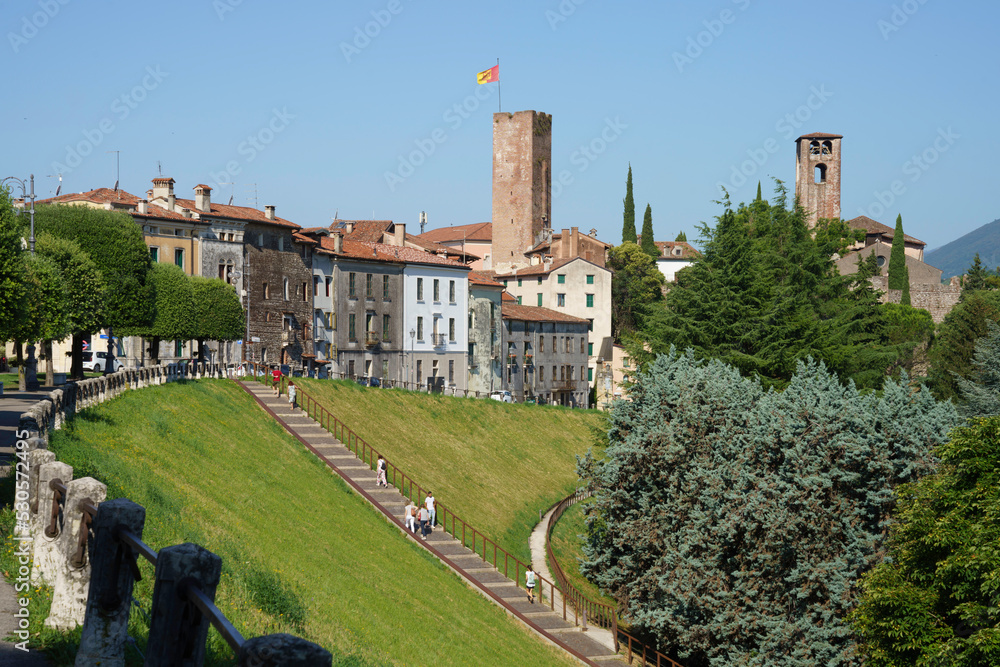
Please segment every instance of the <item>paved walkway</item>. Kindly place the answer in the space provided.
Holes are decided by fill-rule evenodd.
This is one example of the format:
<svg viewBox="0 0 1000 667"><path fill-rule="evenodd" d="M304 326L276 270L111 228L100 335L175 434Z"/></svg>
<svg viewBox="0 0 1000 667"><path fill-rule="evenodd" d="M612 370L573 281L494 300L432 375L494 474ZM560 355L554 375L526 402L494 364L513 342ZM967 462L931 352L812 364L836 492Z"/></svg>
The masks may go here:
<svg viewBox="0 0 1000 667"><path fill-rule="evenodd" d="M357 493L385 515L407 538L424 547L486 597L503 608L547 641L565 650L585 664L594 665L625 664L615 653L563 619L561 615L539 603L530 604L524 591L481 557L439 528L424 541L403 526L402 517L406 501L396 488L381 489L376 486L374 472L321 426L299 409L291 409L285 396L277 397L274 390L258 383L240 381L239 385L256 398L257 402L293 435L347 482Z"/></svg>
<svg viewBox="0 0 1000 667"><path fill-rule="evenodd" d="M13 390L5 383L4 393L0 400L0 465L7 466L13 453L16 440L15 436L20 416L24 412L33 404L47 397L52 388L43 388L34 392L18 392L15 384Z"/></svg>

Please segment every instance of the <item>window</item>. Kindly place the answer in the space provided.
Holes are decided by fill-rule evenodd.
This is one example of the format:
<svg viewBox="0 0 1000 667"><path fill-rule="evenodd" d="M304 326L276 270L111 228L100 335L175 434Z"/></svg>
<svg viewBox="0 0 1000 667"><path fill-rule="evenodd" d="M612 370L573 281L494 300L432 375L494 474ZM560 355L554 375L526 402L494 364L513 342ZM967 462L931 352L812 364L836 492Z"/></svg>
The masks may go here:
<svg viewBox="0 0 1000 667"><path fill-rule="evenodd" d="M373 332L374 317L374 313L368 312L370 313L366 313L365 326L365 330L366 334Z"/></svg>
<svg viewBox="0 0 1000 667"><path fill-rule="evenodd" d="M544 368L543 366L539 366L538 371L538 382L540 383L544 382Z"/></svg>
<svg viewBox="0 0 1000 667"><path fill-rule="evenodd" d="M506 279L504 279L503 282L504 287L507 288L508 286L508 280Z"/></svg>
<svg viewBox="0 0 1000 667"><path fill-rule="evenodd" d="M455 381L455 364L454 360L449 360L449 374L448 381L449 385L453 385Z"/></svg>
<svg viewBox="0 0 1000 667"><path fill-rule="evenodd" d="M418 384L422 384L421 380L422 376L422 360L417 360L416 365L416 380Z"/></svg>
<svg viewBox="0 0 1000 667"><path fill-rule="evenodd" d="M302 293L302 298L304 302L309 302L308 283L303 281L301 285Z"/></svg>
<svg viewBox="0 0 1000 667"><path fill-rule="evenodd" d="M257 246L259 247L263 247L264 243L264 237L262 233L258 233L257 238Z"/></svg>
<svg viewBox="0 0 1000 667"><path fill-rule="evenodd" d="M390 332L390 315L386 314L383 314L382 331L382 337L383 341L391 341Z"/></svg>
<svg viewBox="0 0 1000 667"><path fill-rule="evenodd" d="M556 380L557 372L557 368L554 364L551 369L552 371L552 380L553 384Z"/></svg>
<svg viewBox="0 0 1000 667"><path fill-rule="evenodd" d="M540 275L537 280L537 284L540 285L542 284L543 280L543 279Z"/></svg>
<svg viewBox="0 0 1000 667"><path fill-rule="evenodd" d="M557 274L557 283L560 284L565 284L565 274Z"/></svg>
<svg viewBox="0 0 1000 667"><path fill-rule="evenodd" d="M265 300L269 299L269 287L267 282L263 282L262 287L262 291L263 299Z"/></svg>
<svg viewBox="0 0 1000 667"><path fill-rule="evenodd" d="M423 301L423 278L417 277L417 301Z"/></svg>
<svg viewBox="0 0 1000 667"><path fill-rule="evenodd" d="M571 337L566 336L565 338L564 336L564 352L568 354L571 352L571 344L572 340Z"/></svg>
<svg viewBox="0 0 1000 667"><path fill-rule="evenodd" d="M325 280L325 293L328 298L330 295L332 281L332 277L326 277Z"/></svg>
<svg viewBox="0 0 1000 667"><path fill-rule="evenodd" d="M354 377L355 375L355 361L351 359L348 363L348 373L350 377Z"/></svg>
<svg viewBox="0 0 1000 667"><path fill-rule="evenodd" d="M565 371L566 367L564 366L560 366L560 381L564 381L566 380Z"/></svg>
<svg viewBox="0 0 1000 667"><path fill-rule="evenodd" d="M580 373L579 378L582 380L584 378L585 374L585 369L586 367L581 365L580 369Z"/></svg>
<svg viewBox="0 0 1000 667"><path fill-rule="evenodd" d="M449 341L454 342L456 339L456 331L455 318L449 318Z"/></svg>
<svg viewBox="0 0 1000 667"><path fill-rule="evenodd" d="M586 307L590 308L594 307L594 294L586 294Z"/></svg>
<svg viewBox="0 0 1000 667"><path fill-rule="evenodd" d="M389 299L389 275L383 275L382 285L383 289L382 298L384 301Z"/></svg>
<svg viewBox="0 0 1000 667"><path fill-rule="evenodd" d="M289 281L286 276L283 280L283 299L287 301L289 298Z"/></svg>
<svg viewBox="0 0 1000 667"><path fill-rule="evenodd" d="M522 287L523 285L523 279L519 278L518 277L517 283L518 281L518 287Z"/></svg>
<svg viewBox="0 0 1000 667"><path fill-rule="evenodd" d="M279 236L278 239L278 250L280 251L284 251L284 237Z"/></svg>
<svg viewBox="0 0 1000 667"><path fill-rule="evenodd" d="M588 356L593 356L593 343L588 343L587 352Z"/></svg>
<svg viewBox="0 0 1000 667"><path fill-rule="evenodd" d="M357 340L356 335L356 315L352 312L349 316L349 325L348 334L349 340L353 342Z"/></svg>
<svg viewBox="0 0 1000 667"><path fill-rule="evenodd" d="M593 380L593 368L588 368L587 370L587 374L588 382L592 382Z"/></svg>
<svg viewBox="0 0 1000 667"><path fill-rule="evenodd" d="M449 303L456 303L456 282L452 279L449 284Z"/></svg>
<svg viewBox="0 0 1000 667"><path fill-rule="evenodd" d="M544 353L545 349L544 336L539 336L539 351L540 353Z"/></svg>
<svg viewBox="0 0 1000 667"><path fill-rule="evenodd" d="M522 297L517 295L516 300L517 305L522 305Z"/></svg>
<svg viewBox="0 0 1000 667"><path fill-rule="evenodd" d="M174 252L174 263L180 268L184 269L184 249L180 248L176 248Z"/></svg>
<svg viewBox="0 0 1000 667"><path fill-rule="evenodd" d="M440 302L440 279L433 279L433 302Z"/></svg>
<svg viewBox="0 0 1000 667"><path fill-rule="evenodd" d="M586 347L587 341L586 343L586 338L581 338L580 347L580 354L584 354L587 348Z"/></svg>
<svg viewBox="0 0 1000 667"><path fill-rule="evenodd" d="M174 357L182 357L184 353L183 345L183 341L177 340L174 346Z"/></svg>
<svg viewBox="0 0 1000 667"><path fill-rule="evenodd" d="M592 332L594 330L593 328L594 320L593 318L589 318L588 321L588 331Z"/></svg>
<svg viewBox="0 0 1000 667"><path fill-rule="evenodd" d="M551 338L552 338L551 343L551 350L554 354L558 352L557 343L557 338L554 334Z"/></svg>
<svg viewBox="0 0 1000 667"><path fill-rule="evenodd" d="M320 293L320 288L319 288L321 277L317 275L314 275L314 289L313 293L317 295Z"/></svg>
<svg viewBox="0 0 1000 667"><path fill-rule="evenodd" d="M815 170L815 177L814 182L817 184L822 184L826 182L826 164L821 163L816 165Z"/></svg>
<svg viewBox="0 0 1000 667"><path fill-rule="evenodd" d="M596 277L592 274L588 274L587 276L586 274L586 284L590 285L594 284L594 277Z"/></svg>
<svg viewBox="0 0 1000 667"><path fill-rule="evenodd" d="M366 298L371 299L373 298L373 275L369 273L370 274L366 274Z"/></svg>
<svg viewBox="0 0 1000 667"><path fill-rule="evenodd" d="M423 341L424 339L423 321L423 317L417 317L417 339Z"/></svg>
<svg viewBox="0 0 1000 667"><path fill-rule="evenodd" d="M560 307L565 307L565 294L557 294L557 306Z"/></svg>
<svg viewBox="0 0 1000 667"><path fill-rule="evenodd" d="M537 305L538 307L542 307L543 303L543 293L537 293Z"/></svg>
<svg viewBox="0 0 1000 667"><path fill-rule="evenodd" d="M155 263L159 261L158 256L159 258L159 248L155 246L149 247L151 262Z"/></svg>
<svg viewBox="0 0 1000 667"><path fill-rule="evenodd" d="M349 275L349 288L348 293L349 297L356 297L356 275L353 271Z"/></svg>
<svg viewBox="0 0 1000 667"><path fill-rule="evenodd" d="M264 364L268 363L268 359L267 348L262 346L261 351L261 359Z"/></svg>

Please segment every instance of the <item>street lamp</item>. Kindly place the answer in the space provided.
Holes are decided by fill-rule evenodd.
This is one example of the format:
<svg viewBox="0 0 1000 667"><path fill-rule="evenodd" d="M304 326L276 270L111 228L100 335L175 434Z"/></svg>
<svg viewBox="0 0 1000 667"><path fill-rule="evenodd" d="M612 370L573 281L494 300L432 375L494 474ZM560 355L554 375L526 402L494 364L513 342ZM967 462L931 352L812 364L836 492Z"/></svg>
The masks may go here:
<svg viewBox="0 0 1000 667"><path fill-rule="evenodd" d="M22 179L13 176L5 178L0 182L0 186L4 185L9 181L16 183L20 188L23 199L30 199L30 230L29 245L31 254L35 253L34 215L35 214L34 203L36 196L34 192L34 177L32 173L29 178L30 186Z"/></svg>
<svg viewBox="0 0 1000 667"><path fill-rule="evenodd" d="M411 372L413 369L413 360L414 346L416 331L412 327L409 333L411 338L411 355L408 366L408 376L411 376ZM412 383L412 376L411 379L411 385Z"/></svg>

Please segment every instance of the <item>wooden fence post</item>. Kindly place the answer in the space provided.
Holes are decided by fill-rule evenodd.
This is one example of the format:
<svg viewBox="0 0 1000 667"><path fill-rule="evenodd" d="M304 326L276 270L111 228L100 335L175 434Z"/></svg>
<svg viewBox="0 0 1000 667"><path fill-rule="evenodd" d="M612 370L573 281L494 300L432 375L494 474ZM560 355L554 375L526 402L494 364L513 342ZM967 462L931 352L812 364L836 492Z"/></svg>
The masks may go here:
<svg viewBox="0 0 1000 667"><path fill-rule="evenodd" d="M197 544L186 543L164 548L158 552L156 568L151 618L145 662L145 667L174 667L178 665L200 665L204 663L209 620L181 593L190 584L196 586L213 602L221 573L221 558Z"/></svg>
<svg viewBox="0 0 1000 667"><path fill-rule="evenodd" d="M332 654L318 645L301 638L286 634L274 634L248 639L240 650L237 663L239 667L328 667L332 665Z"/></svg>
<svg viewBox="0 0 1000 667"><path fill-rule="evenodd" d="M66 483L67 491L64 507L63 527L58 538L60 555L57 564L52 602L50 612L44 623L48 627L64 631L71 630L83 624L90 582L91 566L85 549L79 562L75 562L83 531L89 532L89 521L85 524L83 520L84 514L80 504L86 500L96 506L105 500L107 488L104 484L91 477L85 477Z"/></svg>
<svg viewBox="0 0 1000 667"><path fill-rule="evenodd" d="M146 512L143 507L127 499L115 499L100 504L93 526L94 538L90 589L88 594L85 618L75 665L81 667L99 664L106 667L122 667L125 663L125 649L134 580L132 569L135 558L128 547L115 539L119 530L126 530L141 539Z"/></svg>

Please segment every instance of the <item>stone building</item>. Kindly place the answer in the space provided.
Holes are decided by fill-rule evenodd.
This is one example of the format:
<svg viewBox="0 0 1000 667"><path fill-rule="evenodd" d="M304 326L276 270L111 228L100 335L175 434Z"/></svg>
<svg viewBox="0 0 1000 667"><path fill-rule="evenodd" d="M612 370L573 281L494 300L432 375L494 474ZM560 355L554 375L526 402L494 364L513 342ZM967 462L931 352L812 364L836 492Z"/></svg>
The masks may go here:
<svg viewBox="0 0 1000 667"><path fill-rule="evenodd" d="M470 271L469 276L468 357L468 390L480 394L487 394L502 387L502 374L503 362L500 355L500 345L502 338L501 318L503 285L495 280L486 272Z"/></svg>
<svg viewBox="0 0 1000 667"><path fill-rule="evenodd" d="M556 260L580 257L601 267L605 267L611 245L596 238L596 229L592 229L590 234L582 234L576 226L569 229L564 229L559 233L554 232L551 228L544 228L541 232L539 241L525 253L529 260L529 264L540 264L547 260Z"/></svg>
<svg viewBox="0 0 1000 667"><path fill-rule="evenodd" d="M512 394L516 403L532 398L540 403L579 407L588 407L589 385L586 375L587 367L588 324L587 320L550 309L508 303L502 305L503 331L503 384Z"/></svg>
<svg viewBox="0 0 1000 667"><path fill-rule="evenodd" d="M807 213L808 227L813 227L820 218L841 218L841 145L842 135L823 133L813 133L801 136L796 141L796 192L801 204Z"/></svg>

